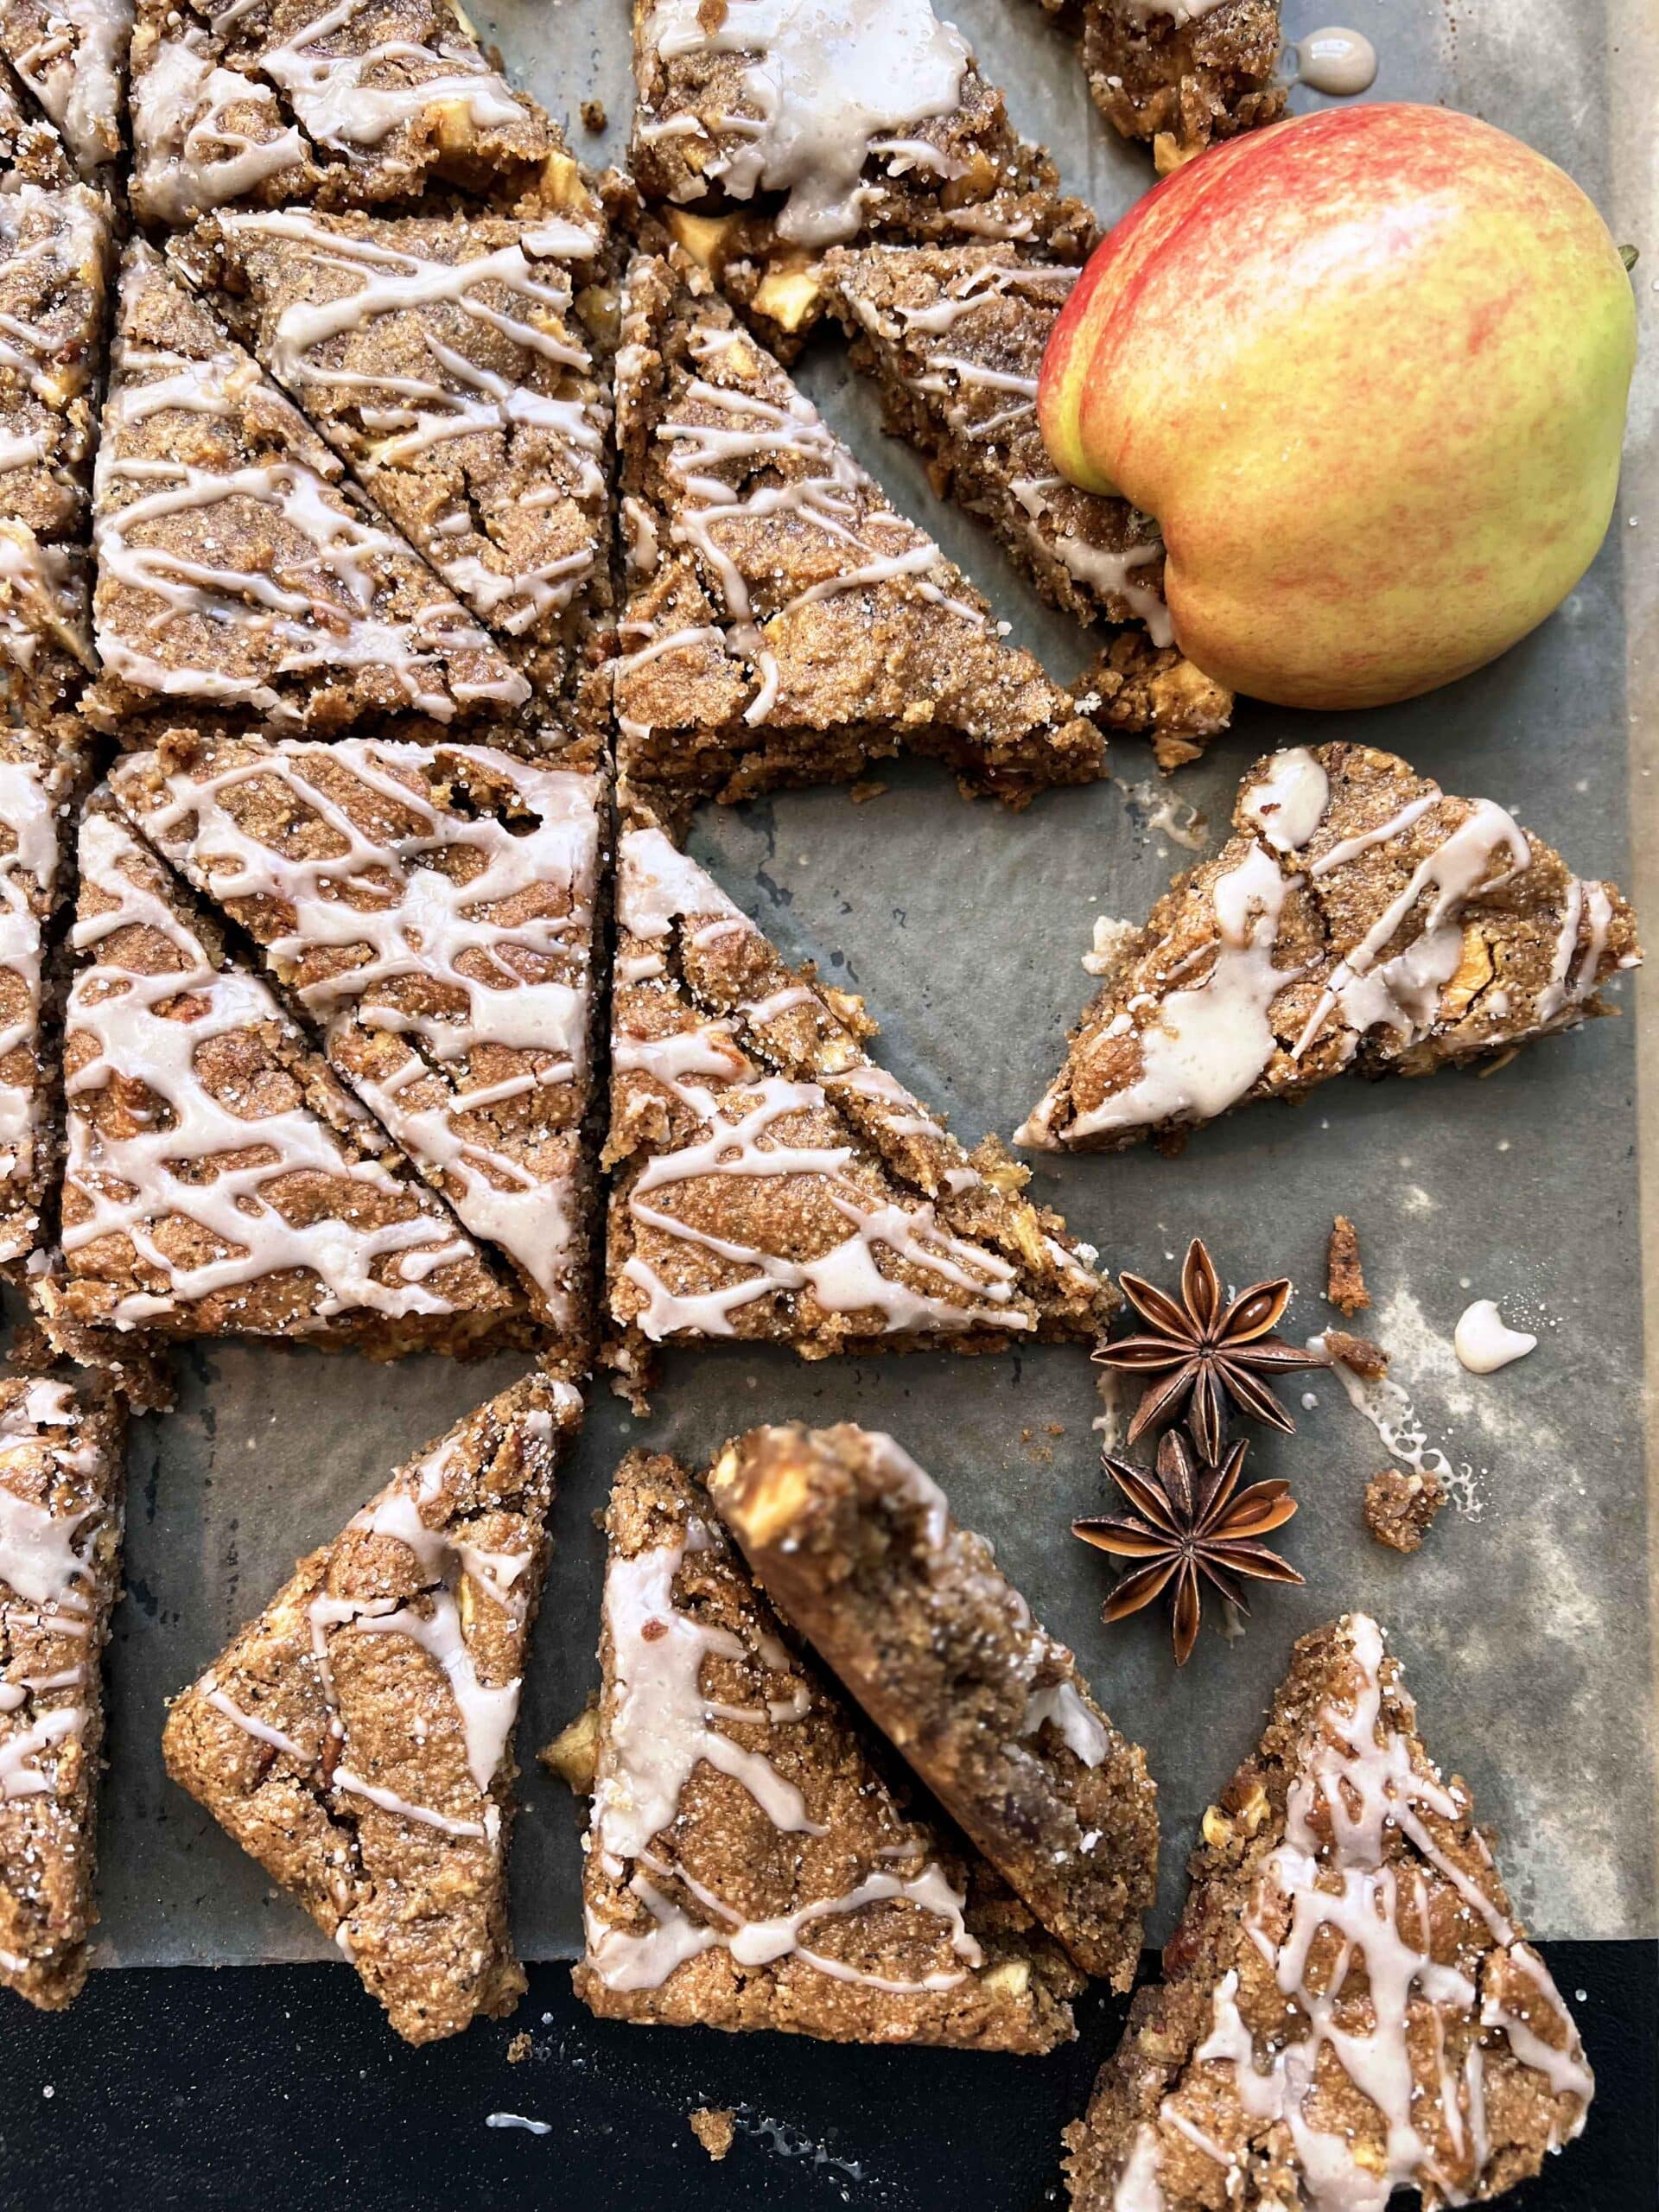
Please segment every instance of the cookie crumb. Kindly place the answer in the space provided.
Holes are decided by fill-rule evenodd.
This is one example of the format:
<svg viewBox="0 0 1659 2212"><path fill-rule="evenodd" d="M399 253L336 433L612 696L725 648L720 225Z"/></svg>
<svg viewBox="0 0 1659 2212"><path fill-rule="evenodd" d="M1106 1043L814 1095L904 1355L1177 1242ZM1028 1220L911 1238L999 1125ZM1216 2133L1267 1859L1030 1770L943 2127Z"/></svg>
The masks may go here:
<svg viewBox="0 0 1659 2212"><path fill-rule="evenodd" d="M736 2133L734 2112L728 2108L698 2107L690 2114L690 2125L694 2134L714 2162L722 2161L729 2152Z"/></svg>
<svg viewBox="0 0 1659 2212"><path fill-rule="evenodd" d="M884 794L889 787L880 779L867 779L854 783L850 787L849 795L853 804L862 804Z"/></svg>
<svg viewBox="0 0 1659 2212"><path fill-rule="evenodd" d="M533 2047L532 2038L529 2031L520 2031L512 2037L506 2048L506 2057L509 2063L520 2064L531 2056Z"/></svg>
<svg viewBox="0 0 1659 2212"><path fill-rule="evenodd" d="M598 1696L593 1695L573 1721L538 1753L538 1759L562 1779L579 1797L594 1794L596 1761L601 1731Z"/></svg>
<svg viewBox="0 0 1659 2212"><path fill-rule="evenodd" d="M1389 1361L1388 1353L1374 1341L1336 1328L1324 1332L1324 1344L1331 1357L1365 1381L1379 1380L1388 1375Z"/></svg>
<svg viewBox="0 0 1659 2212"><path fill-rule="evenodd" d="M608 123L607 111L603 102L596 98L582 102L580 111L584 130L595 135L604 131Z"/></svg>
<svg viewBox="0 0 1659 2212"><path fill-rule="evenodd" d="M1348 1318L1372 1304L1363 1275L1357 1233L1353 1221L1340 1213L1334 1217L1328 1249L1326 1298Z"/></svg>
<svg viewBox="0 0 1659 2212"><path fill-rule="evenodd" d="M1364 1494L1364 1519L1370 1534L1379 1542L1405 1555L1417 1552L1446 1498L1446 1487L1440 1478L1429 1471L1407 1471L1391 1466L1370 1478Z"/></svg>

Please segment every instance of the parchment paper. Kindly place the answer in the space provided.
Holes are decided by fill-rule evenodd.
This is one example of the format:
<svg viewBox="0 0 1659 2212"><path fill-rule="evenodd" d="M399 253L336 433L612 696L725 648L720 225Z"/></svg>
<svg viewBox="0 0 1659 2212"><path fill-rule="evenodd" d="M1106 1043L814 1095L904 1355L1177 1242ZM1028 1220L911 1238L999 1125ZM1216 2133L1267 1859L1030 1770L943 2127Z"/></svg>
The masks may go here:
<svg viewBox="0 0 1659 2212"><path fill-rule="evenodd" d="M1256 1444L1257 1471L1292 1477L1302 1510L1282 1539L1308 1587L1263 1592L1244 1636L1230 1643L1210 1626L1179 1676L1155 1614L1109 1630L1097 1619L1110 1569L1067 1534L1071 1518L1102 1503L1094 1370L1076 1349L982 1360L924 1356L811 1366L740 1349L673 1356L645 1425L600 1387L556 1512L556 1554L538 1628L519 1738L524 1804L512 1863L517 1933L527 1956L569 1955L578 1944L578 1808L531 1758L594 1681L601 1544L591 1521L622 1448L643 1440L703 1462L726 1435L765 1418L852 1419L890 1428L939 1478L1149 1757L1163 1792L1164 1883L1152 1941L1167 1932L1197 1818L1249 1744L1296 1633L1351 1605L1373 1609L1391 1629L1439 1758L1467 1775L1527 1920L1545 1938L1654 1936L1654 1713L1642 1445L1642 1349L1633 1023L1624 1020L1533 1050L1491 1078L1331 1086L1300 1110L1259 1107L1197 1137L1177 1162L1141 1154L1065 1162L1038 1180L1110 1262L1171 1281L1187 1236L1202 1231L1230 1280L1288 1270L1299 1284L1289 1325L1303 1336L1335 1319L1321 1300L1325 1238L1334 1210L1358 1222L1376 1304L1364 1325L1388 1347L1434 1443L1469 1471L1467 1511L1447 1512L1415 1560L1382 1552L1361 1527L1360 1492L1387 1454L1328 1377L1311 1377L1296 1438ZM112 1754L102 1844L100 1959L127 1965L333 1957L304 1919L165 1777L157 1749L164 1703L268 1598L300 1553L331 1537L399 1461L523 1364L377 1366L295 1348L207 1344L186 1352L178 1413L141 1424L134 1454L126 1597L111 1652ZM1036 1096L1093 984L1079 965L1096 912L1138 917L1190 855L1147 824L1154 772L1142 747L1119 743L1114 785L1052 795L1020 818L965 803L930 768L889 772L887 795L860 809L835 790L702 816L693 849L783 950L867 995L887 1062L967 1139L1014 1128ZM1363 734L1461 790L1500 799L1587 873L1624 874L1630 857L1623 565L1641 537L1622 511L1590 578L1541 633L1482 676L1421 702L1365 717ZM1487 115L1555 157L1606 203L1612 56L1602 10L1568 0L1465 0L1452 25L1434 0L1342 0L1382 54L1376 96L1439 99ZM1098 124L1068 44L1029 0L953 0L1020 124L1056 149L1069 184L1114 215L1148 181L1147 163ZM474 16L591 159L623 151L630 94L626 0L524 0ZM1087 658L1084 637L1037 601L977 528L938 501L830 342L803 372L831 420L1063 678ZM1173 789L1220 827L1238 773L1262 749L1342 734L1338 721L1244 709L1233 734ZM1482 1294L1541 1338L1531 1358L1484 1381L1464 1375L1449 1349L1457 1315ZM1291 36L1326 19L1325 0L1290 0ZM607 134L584 134L575 111L594 97L610 111Z"/></svg>

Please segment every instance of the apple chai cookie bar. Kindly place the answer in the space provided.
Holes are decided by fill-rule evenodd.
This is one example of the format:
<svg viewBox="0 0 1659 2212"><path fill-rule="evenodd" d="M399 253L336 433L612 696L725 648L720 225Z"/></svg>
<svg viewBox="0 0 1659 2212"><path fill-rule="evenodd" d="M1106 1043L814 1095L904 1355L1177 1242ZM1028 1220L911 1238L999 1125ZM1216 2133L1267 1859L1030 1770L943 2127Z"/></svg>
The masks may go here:
<svg viewBox="0 0 1659 2212"><path fill-rule="evenodd" d="M1066 264L1025 259L1003 243L947 247L870 246L832 251L823 265L828 296L851 339L853 362L874 379L887 429L920 451L936 487L987 523L1005 550L1047 601L1088 625L1128 626L1076 687L1098 697L1097 716L1110 728L1150 736L1160 767L1193 759L1231 717L1232 696L1179 653L1161 590L1163 550L1155 524L1125 500L1084 493L1058 475L1045 448L1035 410L1038 380L1049 337L1078 274Z"/></svg>
<svg viewBox="0 0 1659 2212"><path fill-rule="evenodd" d="M1414 1704L1375 1621L1356 1613L1300 1639L1260 1744L1204 1818L1185 1917L1164 1955L1164 1980L1136 1995L1122 2044L1100 2074L1086 2117L1066 2132L1074 2212L1205 2212L1222 2204L1255 2212L1295 2204L1382 2208L1399 2190L1415 2190L1430 2209L1502 2196L1581 2131L1595 2086L1573 2024L1545 1965L1515 1916L1464 1783L1443 1777L1423 1745Z"/></svg>
<svg viewBox="0 0 1659 2212"><path fill-rule="evenodd" d="M1004 643L989 606L923 531L895 510L782 369L684 262L642 256L629 272L618 370L618 420L626 573L615 690L620 769L629 797L676 824L700 797L731 801L777 785L837 781L903 749L944 758L969 788L1020 804L1046 785L1089 781L1103 772L1103 741L1033 657Z"/></svg>
<svg viewBox="0 0 1659 2212"><path fill-rule="evenodd" d="M119 1586L126 1431L125 1403L101 1377L83 1374L72 1380L0 1375L0 1981L42 2009L60 2010L79 1993L88 1968L86 1937L98 1916L93 1899L97 1795L104 1730L101 1656Z"/></svg>
<svg viewBox="0 0 1659 2212"><path fill-rule="evenodd" d="M613 1171L606 1273L614 1363L637 1389L650 1380L658 1344L712 1339L782 1341L809 1359L870 1349L995 1350L1035 1338L1092 1338L1109 1317L1116 1299L1058 1217L1022 1196L1026 1176L992 1140L969 1156L912 1094L869 1058L862 1041L874 1032L860 1001L792 969L709 878L654 829L627 833L620 843L612 1025L612 1107L605 1162Z"/></svg>
<svg viewBox="0 0 1659 2212"><path fill-rule="evenodd" d="M1066 1063L1014 1141L1039 1149L1115 1149L1147 1135L1170 1136L1258 1097L1298 1098L1343 1070L1412 1075L1491 1058L1605 1011L1598 988L1641 958L1632 910L1614 885L1574 877L1556 854L1491 801L1451 796L1397 757L1355 743L1340 742L1268 755L1245 777L1234 809L1235 836L1219 855L1179 877L1141 930L1106 923L1089 964L1105 986L1072 1036Z"/></svg>
<svg viewBox="0 0 1659 2212"><path fill-rule="evenodd" d="M1041 2054L1074 2036L1070 2005L1082 1978L988 1872L895 1796L831 1689L780 1637L777 1620L721 1529L705 1496L671 1459L633 1452L619 1467L607 1511L596 1776L583 1874L585 1949L573 1976L577 1994L599 2015L640 2023L782 2031L842 2042L914 2044Z"/></svg>
<svg viewBox="0 0 1659 2212"><path fill-rule="evenodd" d="M1079 37L1083 67L1096 106L1122 137L1150 142L1159 175L1169 173L1212 143L1277 120L1285 110L1286 87L1275 79L1282 45L1279 0L1043 0Z"/></svg>
<svg viewBox="0 0 1659 2212"><path fill-rule="evenodd" d="M544 1572L556 1463L580 1425L582 1400L569 1383L533 1376L482 1406L400 1471L332 1543L310 1554L267 1607L171 1706L162 1740L168 1771L338 1945L404 2041L419 2044L460 2033L477 2017L509 2014L526 1987L508 1929L506 1858L513 1812L513 1738L527 1647Z"/></svg>
<svg viewBox="0 0 1659 2212"><path fill-rule="evenodd" d="M294 728L333 735L372 721L420 719L437 725L505 719L529 697L531 685L410 546L346 484L340 462L252 360L140 240L128 248L97 469L95 632L104 673L85 704L90 720L130 741L135 719L192 706L211 711L238 708Z"/></svg>
<svg viewBox="0 0 1659 2212"><path fill-rule="evenodd" d="M208 730L170 733L156 750L123 757L111 786L139 830L265 952L267 964L321 1028L329 1061L474 1234L506 1255L571 1369L586 1365L589 1179L582 1157L582 1128L589 1096L593 933L600 862L600 777L480 746L427 747L371 740L310 746Z"/></svg>
<svg viewBox="0 0 1659 2212"><path fill-rule="evenodd" d="M537 690L543 700L565 691L608 607L610 395L578 306L609 296L604 213L592 196L569 211L524 219L477 212L388 217L287 208L221 213L171 244L168 254L279 383L457 598L493 631L525 641Z"/></svg>
<svg viewBox="0 0 1659 2212"><path fill-rule="evenodd" d="M1057 260L1082 261L1097 233L1088 209L1061 194L1052 160L1014 131L1001 92L983 79L963 33L935 15L931 0L736 0L715 12L695 0L634 0L637 110L630 165L647 200L658 205L670 230L715 276L785 359L790 359L827 307L817 263L826 247L858 238L952 241L992 238Z"/></svg>
<svg viewBox="0 0 1659 2212"><path fill-rule="evenodd" d="M88 620L90 480L95 437L94 391L101 365L111 263L110 212L104 196L79 183L38 183L15 169L0 181L0 718L38 731L73 708L93 662Z"/></svg>
<svg viewBox="0 0 1659 2212"><path fill-rule="evenodd" d="M521 1300L286 1018L268 985L227 955L219 930L133 834L105 795L95 794L80 828L77 970L66 1013L67 1162L62 1202L63 1274L41 1292L69 1325L178 1338L235 1334L307 1336L389 1357L415 1348L468 1353L524 1336Z"/></svg>
<svg viewBox="0 0 1659 2212"><path fill-rule="evenodd" d="M0 54L11 65L58 130L82 178L106 186L122 154L128 58L133 16L132 0L0 0Z"/></svg>
<svg viewBox="0 0 1659 2212"><path fill-rule="evenodd" d="M451 0L139 0L131 49L134 210L147 225L181 225L228 203L356 207L416 200L446 189L507 207L530 194L556 201L576 166L546 115L486 63L470 27Z"/></svg>
<svg viewBox="0 0 1659 2212"><path fill-rule="evenodd" d="M1069 1650L1047 1634L999 1570L987 1541L954 1522L943 1491L891 1437L849 1425L814 1432L798 1424L757 1429L725 1448L709 1478L710 1495L764 1590L1017 1894L1084 1971L1127 1991L1139 1961L1142 1917L1155 1895L1158 1834L1154 1789L1141 1751L1122 1737L1094 1700Z"/></svg>

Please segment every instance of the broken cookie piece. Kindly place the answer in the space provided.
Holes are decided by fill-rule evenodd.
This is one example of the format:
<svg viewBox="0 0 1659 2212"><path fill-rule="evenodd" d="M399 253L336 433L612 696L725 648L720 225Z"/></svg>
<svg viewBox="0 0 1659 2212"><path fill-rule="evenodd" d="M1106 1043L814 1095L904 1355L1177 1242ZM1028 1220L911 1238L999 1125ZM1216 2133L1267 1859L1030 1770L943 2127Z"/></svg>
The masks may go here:
<svg viewBox="0 0 1659 2212"><path fill-rule="evenodd" d="M1335 1216L1328 1244L1326 1300L1349 1318L1370 1306L1371 1300L1363 1278L1357 1231L1352 1220L1341 1214Z"/></svg>
<svg viewBox="0 0 1659 2212"><path fill-rule="evenodd" d="M1373 1476L1366 1485L1363 1502L1364 1522L1371 1535L1383 1546L1407 1555L1418 1551L1446 1498L1446 1484L1429 1469L1405 1470L1391 1466Z"/></svg>
<svg viewBox="0 0 1659 2212"><path fill-rule="evenodd" d="M1004 642L989 605L918 526L895 510L782 369L684 262L643 256L632 267L626 289L617 403L626 578L615 689L619 767L629 804L677 830L702 797L732 801L777 786L849 780L900 750L944 758L969 788L1022 804L1046 785L1090 781L1103 772L1103 740L1032 656Z"/></svg>
<svg viewBox="0 0 1659 2212"><path fill-rule="evenodd" d="M573 1978L577 1994L600 2016L644 2023L783 2031L832 2040L1042 2053L1069 2039L1081 1977L998 1883L923 1818L912 1816L874 1766L836 1695L780 1637L777 1620L721 1531L706 1497L672 1460L634 1452L619 1468L605 1521L608 1541L601 1644L603 1681L597 1779L583 1874L586 1946Z"/></svg>
<svg viewBox="0 0 1659 2212"><path fill-rule="evenodd" d="M637 1390L652 1376L655 1346L670 1342L767 1339L791 1344L807 1359L874 1348L980 1351L1040 1338L1093 1338L1116 1301L1058 1217L1021 1195L1026 1175L993 1143L969 1156L913 1095L870 1059L861 1040L874 1032L858 1000L791 968L712 880L655 830L628 832L620 843L612 1039L612 1111L604 1162L613 1170L607 1243L607 1311L620 1335L612 1359Z"/></svg>
<svg viewBox="0 0 1659 2212"><path fill-rule="evenodd" d="M1139 1963L1142 1917L1155 1893L1158 1834L1154 1791L1141 1749L1123 1739L1096 1702L1067 1649L1048 1636L997 1568L988 1543L952 1520L944 1491L889 1436L846 1425L816 1432L793 1425L756 1429L725 1449L709 1477L710 1494L764 1589L1005 1879L1084 1970L1126 1991Z"/></svg>
<svg viewBox="0 0 1659 2212"><path fill-rule="evenodd" d="M1170 1138L1255 1098L1299 1098L1342 1070L1412 1075L1497 1056L1605 1010L1599 988L1641 960L1633 912L1614 885L1573 877L1558 855L1491 801L1453 797L1397 757L1351 742L1286 750L1260 761L1245 779L1234 809L1235 836L1219 855L1177 879L1142 928L1112 947L1105 988L1072 1035L1065 1065L1014 1141L1039 1149L1116 1149L1145 1137Z"/></svg>
<svg viewBox="0 0 1659 2212"><path fill-rule="evenodd" d="M513 1734L528 1637L540 1594L556 1462L581 1422L581 1397L568 1383L533 1376L483 1406L409 1463L331 1544L312 1554L267 1608L171 1706L162 1743L168 1770L338 1944L404 2040L417 2044L461 2032L476 2015L505 2016L526 1986L508 1935L505 1861L513 1809Z"/></svg>
<svg viewBox="0 0 1659 2212"><path fill-rule="evenodd" d="M88 1970L87 1935L99 1916L93 1900L97 1794L104 1738L103 1653L119 1586L127 1421L126 1403L103 1377L81 1372L68 1379L0 1376L0 1982L44 2010L62 2009L79 1993Z"/></svg>
<svg viewBox="0 0 1659 2212"><path fill-rule="evenodd" d="M1376 1622L1357 1613L1300 1639L1262 1741L1205 1819L1184 1919L1164 1955L1164 1980L1136 1995L1122 2044L1100 2074L1086 2117L1066 2131L1068 2179L1075 2212L1208 2212L1222 2204L1255 2212L1303 2203L1381 2209L1396 2190L1420 2190L1426 2206L1465 2204L1502 2196L1580 2133L1595 2087L1567 2007L1513 1912L1463 1782L1444 1779L1423 1747L1414 1707Z"/></svg>

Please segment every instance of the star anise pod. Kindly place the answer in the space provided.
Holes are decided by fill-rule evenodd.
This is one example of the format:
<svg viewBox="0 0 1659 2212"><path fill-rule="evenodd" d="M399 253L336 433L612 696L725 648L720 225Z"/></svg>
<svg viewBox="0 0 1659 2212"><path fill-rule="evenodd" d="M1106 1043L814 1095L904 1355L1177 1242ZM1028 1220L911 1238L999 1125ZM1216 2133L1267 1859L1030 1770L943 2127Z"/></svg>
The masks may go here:
<svg viewBox="0 0 1659 2212"><path fill-rule="evenodd" d="M1172 1585L1173 1637L1177 1664L1184 1666L1193 1648L1200 1624L1201 1580L1205 1580L1242 1611L1247 1612L1241 1577L1300 1585L1305 1578L1256 1539L1289 1520L1298 1510L1286 1481L1269 1480L1236 1490L1247 1448L1246 1440L1235 1440L1218 1464L1197 1456L1185 1431L1172 1428L1160 1439L1155 1471L1106 1454L1103 1464L1140 1516L1089 1516L1073 1522L1073 1535L1109 1554L1145 1561L1115 1586L1102 1612L1108 1624L1146 1606Z"/></svg>
<svg viewBox="0 0 1659 2212"><path fill-rule="evenodd" d="M1108 1368L1148 1380L1128 1429L1128 1441L1134 1444L1147 1429L1166 1427L1185 1415L1205 1460L1217 1462L1225 1446L1228 1402L1242 1413L1289 1433L1294 1427L1265 1378L1291 1370L1329 1364L1325 1355L1297 1346L1270 1333L1286 1310L1292 1287L1288 1277L1258 1282L1226 1302L1218 1274L1202 1239L1193 1238L1182 1267L1179 1301L1135 1274L1122 1274L1122 1287L1149 1330L1098 1346L1093 1358Z"/></svg>

